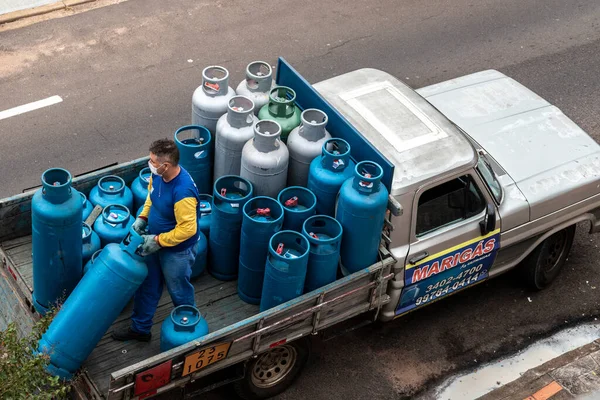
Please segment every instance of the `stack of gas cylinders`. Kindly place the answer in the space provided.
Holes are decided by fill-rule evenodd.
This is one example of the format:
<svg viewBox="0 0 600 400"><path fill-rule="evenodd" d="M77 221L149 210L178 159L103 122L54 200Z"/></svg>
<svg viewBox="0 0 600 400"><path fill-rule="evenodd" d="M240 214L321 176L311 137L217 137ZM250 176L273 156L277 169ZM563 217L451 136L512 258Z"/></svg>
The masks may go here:
<svg viewBox="0 0 600 400"><path fill-rule="evenodd" d="M263 311L331 283L340 275L351 274L376 262L388 199L387 189L381 182L383 170L377 163L369 161L354 163L349 143L327 132L328 115L319 109L299 110L294 89L273 84L271 65L258 60L247 65L245 79L234 89L229 86L229 71L218 65L203 69L201 85L192 96L192 123L175 130L174 140L180 152L180 165L190 173L199 191L197 258L190 277L197 278L205 269L219 280L238 280L238 294L243 301L259 305ZM34 196L32 205L34 306L43 315L60 297L69 296L40 343L40 351L54 348L49 370L62 377L69 377L79 367L143 281L148 272L138 249L142 239L130 227L143 209L151 176L149 168L143 168L128 188L121 176L103 176L86 196L71 187L71 174L63 169L51 169L42 174L42 187ZM199 311L181 306L163 324L161 350L166 350L207 333L208 328ZM85 340L68 339L70 322L90 321ZM95 220L89 217L96 206L103 210Z"/></svg>
<svg viewBox="0 0 600 400"><path fill-rule="evenodd" d="M387 189L381 184L382 168L374 162L366 161L356 163L352 160L350 145L340 138L333 138L327 130L328 116L322 110L314 109L301 110L296 103L296 94L292 88L275 85L272 79L272 69L268 63L257 61L247 65L245 80L234 89L229 86L229 72L219 65L204 68L201 86L196 89L192 98L192 125L183 128L195 135L199 147L181 154L181 163L191 174L203 194L212 196L212 202L203 207L210 211L210 221L205 224L208 240L208 272L219 280L238 280L238 296L247 303L260 304L261 312L335 281L339 272L344 275L355 272L376 262L388 199Z"/></svg>

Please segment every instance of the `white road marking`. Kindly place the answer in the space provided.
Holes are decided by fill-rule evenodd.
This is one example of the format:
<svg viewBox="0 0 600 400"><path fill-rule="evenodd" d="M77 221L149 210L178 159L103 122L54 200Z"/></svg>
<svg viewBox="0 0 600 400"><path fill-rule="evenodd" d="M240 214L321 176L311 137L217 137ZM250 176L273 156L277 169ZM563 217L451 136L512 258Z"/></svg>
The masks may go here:
<svg viewBox="0 0 600 400"><path fill-rule="evenodd" d="M8 118L28 112L52 105L62 102L63 100L60 96L56 95L51 97L9 109L8 110L0 111L0 120Z"/></svg>

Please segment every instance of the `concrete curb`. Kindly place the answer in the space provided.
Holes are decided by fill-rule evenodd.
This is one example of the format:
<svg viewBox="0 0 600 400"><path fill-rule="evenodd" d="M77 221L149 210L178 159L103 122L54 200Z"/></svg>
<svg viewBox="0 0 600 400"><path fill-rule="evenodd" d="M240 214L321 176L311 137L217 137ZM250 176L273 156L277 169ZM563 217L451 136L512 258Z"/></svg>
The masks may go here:
<svg viewBox="0 0 600 400"><path fill-rule="evenodd" d="M520 399L525 399L539 388L550 383L553 379L547 375L557 369L573 362L594 352L600 351L600 338L598 340L566 353L539 366L528 371L519 378L490 393L479 398L478 400L497 400Z"/></svg>
<svg viewBox="0 0 600 400"><path fill-rule="evenodd" d="M82 4L97 1L95 0L65 0L54 3L29 9L15 11L0 15L0 25L7 23L16 21L22 19L40 15L48 13L59 10L65 9Z"/></svg>

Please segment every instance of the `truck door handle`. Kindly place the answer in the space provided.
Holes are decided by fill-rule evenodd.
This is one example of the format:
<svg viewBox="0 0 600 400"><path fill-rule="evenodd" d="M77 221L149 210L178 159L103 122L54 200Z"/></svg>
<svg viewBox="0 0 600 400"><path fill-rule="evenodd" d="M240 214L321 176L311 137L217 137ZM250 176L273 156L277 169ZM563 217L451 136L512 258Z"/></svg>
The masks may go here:
<svg viewBox="0 0 600 400"><path fill-rule="evenodd" d="M424 252L419 253L408 260L410 265L411 264L413 265L424 259L429 255L427 251L422 251Z"/></svg>

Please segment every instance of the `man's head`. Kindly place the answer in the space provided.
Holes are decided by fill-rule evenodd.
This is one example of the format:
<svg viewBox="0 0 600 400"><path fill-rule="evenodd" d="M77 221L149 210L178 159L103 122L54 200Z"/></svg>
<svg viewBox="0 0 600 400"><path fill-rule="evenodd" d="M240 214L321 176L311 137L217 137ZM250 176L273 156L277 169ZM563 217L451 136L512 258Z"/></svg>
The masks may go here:
<svg viewBox="0 0 600 400"><path fill-rule="evenodd" d="M174 141L166 138L153 141L149 148L150 154L150 158L149 165L152 170L152 173L159 175L163 175L168 170L178 166L180 156L179 151Z"/></svg>

